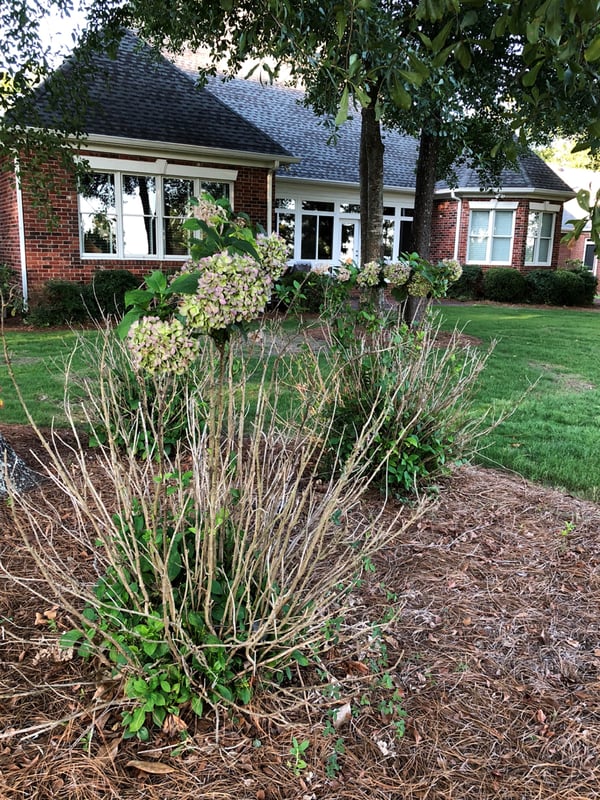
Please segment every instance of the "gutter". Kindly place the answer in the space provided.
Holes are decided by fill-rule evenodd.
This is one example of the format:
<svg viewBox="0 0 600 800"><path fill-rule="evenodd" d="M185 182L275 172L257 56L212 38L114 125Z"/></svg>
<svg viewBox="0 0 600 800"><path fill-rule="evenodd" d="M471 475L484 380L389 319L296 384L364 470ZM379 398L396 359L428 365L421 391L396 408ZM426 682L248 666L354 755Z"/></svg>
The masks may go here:
<svg viewBox="0 0 600 800"><path fill-rule="evenodd" d="M462 197L457 196L453 188L450 193L450 196L452 200L457 202L457 211L455 231L455 237L453 258L456 262L459 260L458 256L459 252L460 236L460 230L462 214L462 206L463 202Z"/></svg>
<svg viewBox="0 0 600 800"><path fill-rule="evenodd" d="M17 205L18 229L21 271L21 281L24 307L27 308L28 302L28 285L27 264L25 234L23 201L19 171L18 159L15 159L15 181Z"/></svg>
<svg viewBox="0 0 600 800"><path fill-rule="evenodd" d="M128 137L108 136L97 134L88 134L77 146L82 150L93 150L135 154L158 153L166 153L175 154L184 161L197 160L211 161L215 163L236 164L252 166L260 165L272 167L274 165L299 163L300 159L292 156L257 153L220 148L213 148L196 145L148 140L133 139Z"/></svg>

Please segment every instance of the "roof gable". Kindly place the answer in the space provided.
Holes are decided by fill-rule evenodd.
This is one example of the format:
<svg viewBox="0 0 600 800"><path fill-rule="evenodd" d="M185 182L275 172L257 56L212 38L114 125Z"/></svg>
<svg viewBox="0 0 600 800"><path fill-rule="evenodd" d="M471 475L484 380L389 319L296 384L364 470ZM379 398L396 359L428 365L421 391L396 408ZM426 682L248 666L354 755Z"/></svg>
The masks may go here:
<svg viewBox="0 0 600 800"><path fill-rule="evenodd" d="M128 31L123 38L114 59L102 52L92 53L85 65L87 104L79 125L86 134L179 144L273 156L286 157L290 155L281 144L224 104L212 94L197 88L192 78L162 56L156 54ZM47 82L37 93L37 108L45 124L50 125L56 122L56 114L52 111L49 96L51 89ZM66 61L59 71L68 82L69 73L78 67L76 54Z"/></svg>

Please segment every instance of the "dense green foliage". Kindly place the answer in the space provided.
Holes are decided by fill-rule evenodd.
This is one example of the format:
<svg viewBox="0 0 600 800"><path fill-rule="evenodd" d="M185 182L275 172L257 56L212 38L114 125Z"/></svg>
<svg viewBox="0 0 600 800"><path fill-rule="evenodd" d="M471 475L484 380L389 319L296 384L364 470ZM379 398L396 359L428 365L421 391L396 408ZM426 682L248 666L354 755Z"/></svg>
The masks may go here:
<svg viewBox="0 0 600 800"><path fill-rule="evenodd" d="M519 271L509 268L493 268L485 271L483 278L483 290L485 298L493 301L504 302L522 302L525 297L526 282L524 277Z"/></svg>
<svg viewBox="0 0 600 800"><path fill-rule="evenodd" d="M459 279L448 287L447 297L462 300L473 300L483 298L483 271L480 266L472 265L464 265L462 269L462 274Z"/></svg>

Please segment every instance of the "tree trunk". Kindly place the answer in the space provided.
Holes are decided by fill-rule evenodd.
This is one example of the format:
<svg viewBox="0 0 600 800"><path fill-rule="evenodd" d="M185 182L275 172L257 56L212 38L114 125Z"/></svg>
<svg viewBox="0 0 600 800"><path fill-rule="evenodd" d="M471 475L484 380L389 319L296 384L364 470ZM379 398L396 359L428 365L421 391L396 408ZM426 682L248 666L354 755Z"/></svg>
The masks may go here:
<svg viewBox="0 0 600 800"><path fill-rule="evenodd" d="M429 259L431 240L431 231L438 158L438 137L423 130L421 133L416 171L415 204L412 237L413 235L412 249L425 259Z"/></svg>
<svg viewBox="0 0 600 800"><path fill-rule="evenodd" d="M369 106L362 109L359 169L360 182L361 230L361 264L379 260L383 254L383 167L384 147L381 135L381 127L375 112L375 100Z"/></svg>
<svg viewBox="0 0 600 800"><path fill-rule="evenodd" d="M415 203L412 236L412 250L417 252L421 258L428 260L430 253L432 220L438 157L438 137L423 130L421 132L416 170ZM419 298L409 297L405 314L407 323L412 324L420 321L429 302L426 298Z"/></svg>

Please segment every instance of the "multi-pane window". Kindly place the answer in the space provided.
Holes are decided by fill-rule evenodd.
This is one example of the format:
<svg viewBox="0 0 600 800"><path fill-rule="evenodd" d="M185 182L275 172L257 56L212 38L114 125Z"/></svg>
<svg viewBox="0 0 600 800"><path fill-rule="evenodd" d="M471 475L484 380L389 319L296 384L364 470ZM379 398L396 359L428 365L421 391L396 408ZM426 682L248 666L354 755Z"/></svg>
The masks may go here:
<svg viewBox="0 0 600 800"><path fill-rule="evenodd" d="M208 190L215 198L230 197L230 184L195 179L153 175L141 175L116 172L94 172L87 173L80 181L79 198L79 210L81 249L83 254L109 256L120 258L141 257L153 258L184 257L187 253L187 236L183 226L191 197Z"/></svg>
<svg viewBox="0 0 600 800"><path fill-rule="evenodd" d="M321 200L307 200L300 197L284 197L275 199L276 230L290 245L291 260L314 263L319 262L337 263L348 258L358 259L360 255L360 205L354 202ZM383 207L383 241L384 259L398 258L401 253L410 250L414 209L389 205Z"/></svg>
<svg viewBox="0 0 600 800"><path fill-rule="evenodd" d="M325 201L302 201L301 232L301 260L331 260L333 256L334 208L334 203Z"/></svg>
<svg viewBox="0 0 600 800"><path fill-rule="evenodd" d="M554 213L539 211L531 211L528 218L528 224L525 257L525 263L543 265L550 265L552 256L552 247L554 231L554 227L556 215Z"/></svg>
<svg viewBox="0 0 600 800"><path fill-rule="evenodd" d="M472 209L470 217L467 261L471 263L497 264L511 264L515 213L513 209L490 208L492 209Z"/></svg>

